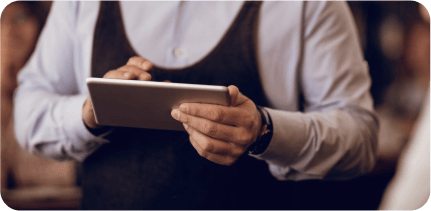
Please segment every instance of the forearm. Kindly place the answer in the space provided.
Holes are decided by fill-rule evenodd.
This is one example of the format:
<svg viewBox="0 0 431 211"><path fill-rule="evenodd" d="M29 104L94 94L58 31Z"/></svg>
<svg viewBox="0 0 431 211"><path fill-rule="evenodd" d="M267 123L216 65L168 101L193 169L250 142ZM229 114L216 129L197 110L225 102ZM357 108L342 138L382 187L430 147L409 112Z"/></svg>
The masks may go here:
<svg viewBox="0 0 431 211"><path fill-rule="evenodd" d="M273 175L280 180L327 179L343 179L356 177L371 170L375 162L378 127L378 122L374 114L373 101L369 91L371 83L368 71L368 64L364 62L357 35L355 31L353 18L345 2L304 2L305 13L302 42L303 46L300 51L302 60L298 68L298 77L299 81L297 94L303 97L303 102L299 102L304 108L302 112L292 112L296 109L291 107L290 111L268 109L273 123L274 132L273 137L266 151L255 157L267 161ZM287 105L278 105L275 109L285 109Z"/></svg>
<svg viewBox="0 0 431 211"><path fill-rule="evenodd" d="M60 160L74 159L81 161L95 150L99 146L107 141L102 138L92 135L85 127L82 120L82 106L87 96L85 95L73 95L63 96L50 93L43 90L36 90L23 87L17 90L15 101L15 107L14 111L15 119L15 127L16 137L21 146L33 153L45 157Z"/></svg>
<svg viewBox="0 0 431 211"><path fill-rule="evenodd" d="M313 112L307 113L282 111L278 110L268 109L273 122L274 134L270 144L265 152L255 157L266 161L269 165L272 174L280 180L327 179L342 179L355 177L370 171L374 165L376 153L378 124L377 120L372 113L357 107L343 107L345 108L334 109L321 112Z"/></svg>
<svg viewBox="0 0 431 211"><path fill-rule="evenodd" d="M80 58L81 49L75 47L76 41L76 28L77 11L80 2L54 2L50 13L35 50L29 61L20 72L18 76L18 87L15 94L14 103L14 120L16 137L21 146L33 153L41 156L60 160L71 159L82 160L99 146L107 140L93 136L84 126L82 118L82 108L87 95L86 91L77 78L79 75L77 70L82 68Z"/></svg>

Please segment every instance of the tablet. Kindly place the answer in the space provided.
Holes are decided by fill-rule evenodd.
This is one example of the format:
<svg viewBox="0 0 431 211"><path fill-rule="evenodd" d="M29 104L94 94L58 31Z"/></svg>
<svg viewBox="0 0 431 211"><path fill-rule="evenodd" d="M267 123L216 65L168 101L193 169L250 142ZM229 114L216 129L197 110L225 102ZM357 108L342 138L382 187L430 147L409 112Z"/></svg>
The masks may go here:
<svg viewBox="0 0 431 211"><path fill-rule="evenodd" d="M203 85L148 81L129 80L96 78L87 78L86 82L92 102L96 121L100 125L157 129L185 131L183 124L172 118L171 113L172 109L178 108L181 103L204 103L230 106L230 100L228 88L224 86Z"/></svg>

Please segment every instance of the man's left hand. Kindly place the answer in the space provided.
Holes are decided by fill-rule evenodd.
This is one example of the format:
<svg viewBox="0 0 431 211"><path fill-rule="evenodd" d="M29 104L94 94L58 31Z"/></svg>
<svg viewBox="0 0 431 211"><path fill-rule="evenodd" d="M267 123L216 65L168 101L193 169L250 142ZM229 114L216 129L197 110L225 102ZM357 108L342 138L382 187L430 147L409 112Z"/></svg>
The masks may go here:
<svg viewBox="0 0 431 211"><path fill-rule="evenodd" d="M262 122L261 116L253 102L248 98L242 94L236 86L228 86L231 103L230 107L218 105L195 103L184 103L180 105L178 109L172 110L171 114L173 118L183 123L184 127L189 135L190 142L200 155L213 162L224 165L232 165L247 149L250 145L256 141L260 133Z"/></svg>

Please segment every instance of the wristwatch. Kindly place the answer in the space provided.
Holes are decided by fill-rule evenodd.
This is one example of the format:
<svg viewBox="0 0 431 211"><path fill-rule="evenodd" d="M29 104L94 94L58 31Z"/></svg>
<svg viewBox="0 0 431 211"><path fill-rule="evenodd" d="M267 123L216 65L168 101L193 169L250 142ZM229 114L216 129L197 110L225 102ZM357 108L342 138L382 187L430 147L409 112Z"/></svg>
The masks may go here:
<svg viewBox="0 0 431 211"><path fill-rule="evenodd" d="M269 114L265 108L260 106L256 106L261 116L262 120L262 125L260 134L256 141L251 145L250 145L248 149L249 153L255 155L262 154L267 148L268 147L273 135L273 127L271 118Z"/></svg>

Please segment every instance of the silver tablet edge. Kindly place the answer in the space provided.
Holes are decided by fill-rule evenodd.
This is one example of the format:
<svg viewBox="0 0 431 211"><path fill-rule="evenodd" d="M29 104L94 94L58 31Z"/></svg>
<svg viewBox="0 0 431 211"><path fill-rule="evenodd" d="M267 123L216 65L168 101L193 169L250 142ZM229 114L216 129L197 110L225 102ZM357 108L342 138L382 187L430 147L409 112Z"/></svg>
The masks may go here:
<svg viewBox="0 0 431 211"><path fill-rule="evenodd" d="M170 88L195 89L202 89L218 91L225 91L229 89L225 86L213 85L189 84L183 83L172 83L164 82L148 81L130 80L114 79L98 78L90 77L86 79L86 81L87 85L92 83L101 84L108 84L127 85L144 86L151 87L166 88Z"/></svg>

